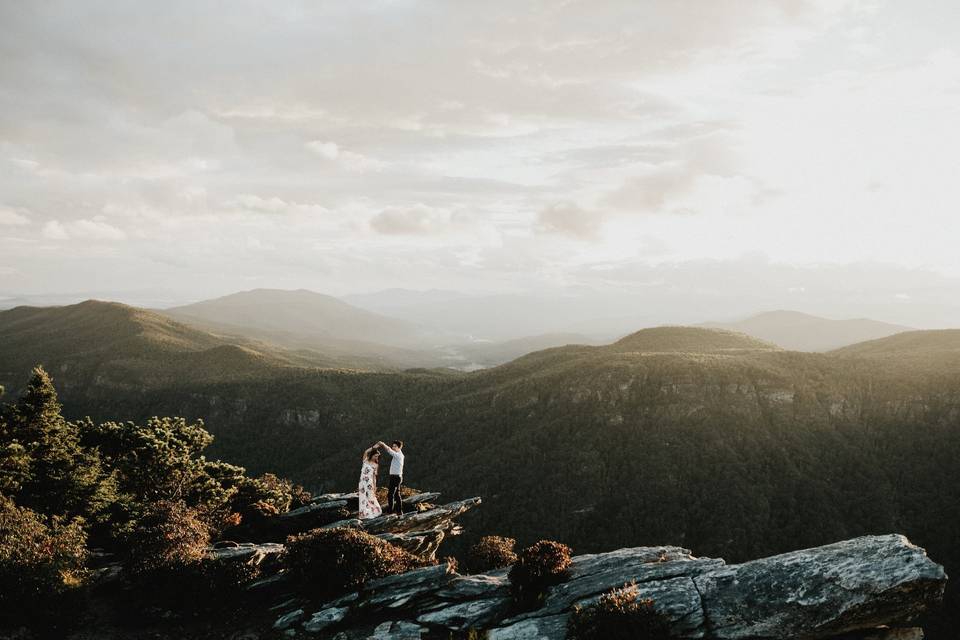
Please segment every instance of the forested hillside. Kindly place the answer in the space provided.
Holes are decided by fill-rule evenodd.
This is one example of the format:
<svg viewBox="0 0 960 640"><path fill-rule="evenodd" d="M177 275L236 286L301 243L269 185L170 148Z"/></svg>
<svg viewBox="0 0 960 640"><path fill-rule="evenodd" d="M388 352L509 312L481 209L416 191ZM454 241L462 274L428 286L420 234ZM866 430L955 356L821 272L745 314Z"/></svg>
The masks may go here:
<svg viewBox="0 0 960 640"><path fill-rule="evenodd" d="M212 451L252 470L282 473L314 490L342 489L356 483L358 453L375 440L399 437L407 442L407 482L459 495L484 495L484 509L464 520L472 534L491 532L514 536L523 544L544 537L559 539L584 552L641 544L676 544L735 561L870 533L903 532L956 572L960 569L956 540L960 511L960 369L938 349L918 350L913 358L874 357L851 348L835 354L793 353L736 333L675 327L644 330L605 347L571 346L537 352L500 367L471 374L350 372L292 367L263 359L256 375L214 377L167 376L163 360L147 365L163 383L129 389L110 372L122 364L102 363L94 382L78 384L84 374L68 368L58 375L67 416L139 418L170 414L203 419L217 438ZM17 362L30 357L57 372L69 349L53 351L43 339L22 346ZM68 356L82 362L91 347L77 348Z"/></svg>

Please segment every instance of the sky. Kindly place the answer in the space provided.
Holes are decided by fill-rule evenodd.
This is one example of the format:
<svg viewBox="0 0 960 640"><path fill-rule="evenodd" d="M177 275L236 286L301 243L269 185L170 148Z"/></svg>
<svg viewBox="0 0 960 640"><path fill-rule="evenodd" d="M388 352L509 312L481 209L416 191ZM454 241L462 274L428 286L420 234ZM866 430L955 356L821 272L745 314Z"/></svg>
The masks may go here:
<svg viewBox="0 0 960 640"><path fill-rule="evenodd" d="M861 0L427 1L317 2L0 2L0 293L149 297L183 301L259 287L308 288L337 295L396 288L498 293L593 291L638 296L654 288L695 305L698 290L709 290L720 317L755 307L786 307L837 315L867 313L918 326L960 325L960 240L958 154L960 147L960 5L954 2Z"/></svg>

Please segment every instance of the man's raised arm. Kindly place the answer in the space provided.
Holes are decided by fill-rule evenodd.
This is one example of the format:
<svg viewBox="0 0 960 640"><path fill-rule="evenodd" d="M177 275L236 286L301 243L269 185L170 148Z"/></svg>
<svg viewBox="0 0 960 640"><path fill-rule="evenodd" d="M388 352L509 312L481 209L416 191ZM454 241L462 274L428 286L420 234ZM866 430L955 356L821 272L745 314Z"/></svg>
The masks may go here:
<svg viewBox="0 0 960 640"><path fill-rule="evenodd" d="M376 444L392 457L395 457L395 453L392 448L387 445L382 441L378 441Z"/></svg>

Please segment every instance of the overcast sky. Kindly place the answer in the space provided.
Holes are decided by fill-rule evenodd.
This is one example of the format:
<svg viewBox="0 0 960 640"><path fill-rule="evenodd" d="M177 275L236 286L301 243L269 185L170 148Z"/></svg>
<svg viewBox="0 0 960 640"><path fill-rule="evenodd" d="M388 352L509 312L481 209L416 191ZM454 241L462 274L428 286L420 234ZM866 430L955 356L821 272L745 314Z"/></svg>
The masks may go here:
<svg viewBox="0 0 960 640"><path fill-rule="evenodd" d="M636 290L682 270L685 282L729 286L736 297L739 274L802 309L806 288L839 286L851 273L871 291L871 304L901 306L959 289L960 4L951 1L711 0L520 2L38 2L0 1L0 293L165 291L184 299L256 287L304 287L336 294L396 287L496 292L578 287Z"/></svg>

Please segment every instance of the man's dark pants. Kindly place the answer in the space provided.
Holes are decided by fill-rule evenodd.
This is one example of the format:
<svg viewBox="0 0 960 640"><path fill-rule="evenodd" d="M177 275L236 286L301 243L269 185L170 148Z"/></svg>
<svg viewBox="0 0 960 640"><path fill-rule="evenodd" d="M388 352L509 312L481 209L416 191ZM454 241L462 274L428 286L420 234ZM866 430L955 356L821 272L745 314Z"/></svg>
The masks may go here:
<svg viewBox="0 0 960 640"><path fill-rule="evenodd" d="M395 513L399 515L403 515L403 507L400 492L400 487L402 483L402 476L390 474L389 478L388 497L388 513Z"/></svg>

